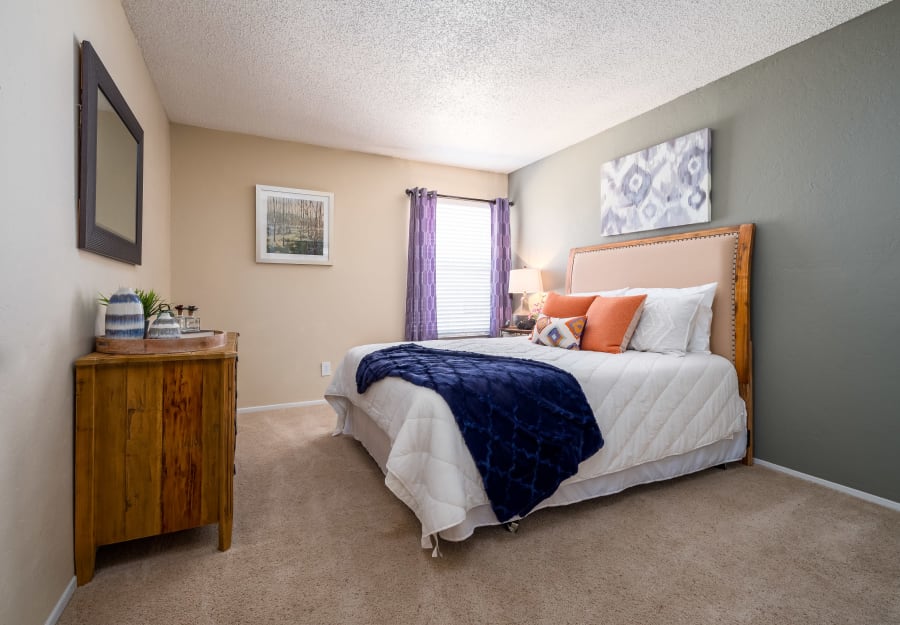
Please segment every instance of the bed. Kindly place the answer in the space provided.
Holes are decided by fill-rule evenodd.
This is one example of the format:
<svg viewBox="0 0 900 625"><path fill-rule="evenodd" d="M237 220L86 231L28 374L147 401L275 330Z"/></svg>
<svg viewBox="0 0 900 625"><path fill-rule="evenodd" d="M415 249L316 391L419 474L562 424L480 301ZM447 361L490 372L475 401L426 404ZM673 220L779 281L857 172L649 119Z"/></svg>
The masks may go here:
<svg viewBox="0 0 900 625"><path fill-rule="evenodd" d="M668 479L737 460L752 464L752 347L750 333L750 277L754 224L734 226L571 249L565 285L566 294L607 292L628 287L688 287L715 282L708 353L666 354L630 351L620 354L579 352L536 345L527 337L466 339L420 342L422 346L500 355L549 363L571 373L583 390L606 442L601 450L580 464L577 473L565 480L553 494L533 509L564 505L618 492L635 485ZM339 415L335 433L356 437L385 473L385 485L414 512L422 525L421 546L437 550L438 537L456 542L470 537L477 527L500 523L490 504L477 469L446 402L433 391L398 378L385 378L361 394L356 391L355 374L361 359L389 344L352 347L336 370L325 397Z"/></svg>

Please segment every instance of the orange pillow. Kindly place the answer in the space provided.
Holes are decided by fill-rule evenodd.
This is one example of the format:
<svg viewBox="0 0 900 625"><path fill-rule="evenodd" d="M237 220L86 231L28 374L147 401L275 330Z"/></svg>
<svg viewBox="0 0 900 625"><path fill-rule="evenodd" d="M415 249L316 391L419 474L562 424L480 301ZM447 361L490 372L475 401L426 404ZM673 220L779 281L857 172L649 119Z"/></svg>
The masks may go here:
<svg viewBox="0 0 900 625"><path fill-rule="evenodd" d="M582 350L612 353L622 353L626 349L640 318L647 295L611 297L597 296L586 312L587 322L584 329L580 346Z"/></svg>
<svg viewBox="0 0 900 625"><path fill-rule="evenodd" d="M584 316L594 300L596 296L575 296L561 295L550 291L542 308L541 313L549 317L566 318Z"/></svg>

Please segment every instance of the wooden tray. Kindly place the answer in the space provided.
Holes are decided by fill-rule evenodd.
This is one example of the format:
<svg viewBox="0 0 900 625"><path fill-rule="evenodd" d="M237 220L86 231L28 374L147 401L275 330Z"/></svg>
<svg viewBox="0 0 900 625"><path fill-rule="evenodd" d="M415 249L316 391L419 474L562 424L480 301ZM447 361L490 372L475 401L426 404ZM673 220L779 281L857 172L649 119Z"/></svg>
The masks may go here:
<svg viewBox="0 0 900 625"><path fill-rule="evenodd" d="M95 351L110 354L160 354L199 351L221 347L225 345L227 334L223 331L213 331L212 335L196 337L186 335L178 339L112 339L101 336L95 338Z"/></svg>

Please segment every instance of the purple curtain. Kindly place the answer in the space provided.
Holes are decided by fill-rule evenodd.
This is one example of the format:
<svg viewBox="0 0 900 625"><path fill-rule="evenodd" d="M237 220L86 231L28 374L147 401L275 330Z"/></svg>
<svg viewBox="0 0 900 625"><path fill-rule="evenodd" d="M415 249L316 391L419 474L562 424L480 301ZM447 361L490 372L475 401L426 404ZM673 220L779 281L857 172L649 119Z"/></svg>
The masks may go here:
<svg viewBox="0 0 900 625"><path fill-rule="evenodd" d="M436 289L436 263L435 259L436 237L436 192L418 188L413 188L410 194L410 213L405 338L412 341L437 339Z"/></svg>
<svg viewBox="0 0 900 625"><path fill-rule="evenodd" d="M490 203L491 209L492 266L491 273L491 316L490 335L494 337L500 336L500 329L511 316L511 304L508 289L511 260L510 214L509 202L507 198L498 198Z"/></svg>

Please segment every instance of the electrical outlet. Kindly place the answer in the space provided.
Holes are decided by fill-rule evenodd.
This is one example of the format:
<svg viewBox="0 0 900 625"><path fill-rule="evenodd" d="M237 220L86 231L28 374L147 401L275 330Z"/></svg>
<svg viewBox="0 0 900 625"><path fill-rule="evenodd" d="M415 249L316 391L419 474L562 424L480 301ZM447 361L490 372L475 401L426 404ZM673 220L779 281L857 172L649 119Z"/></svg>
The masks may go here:
<svg viewBox="0 0 900 625"><path fill-rule="evenodd" d="M332 372L331 369L331 361L322 361L321 364L321 376L324 377L330 376Z"/></svg>

